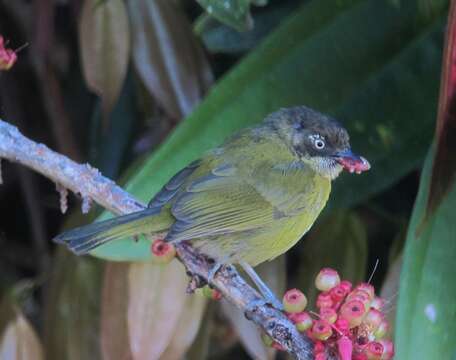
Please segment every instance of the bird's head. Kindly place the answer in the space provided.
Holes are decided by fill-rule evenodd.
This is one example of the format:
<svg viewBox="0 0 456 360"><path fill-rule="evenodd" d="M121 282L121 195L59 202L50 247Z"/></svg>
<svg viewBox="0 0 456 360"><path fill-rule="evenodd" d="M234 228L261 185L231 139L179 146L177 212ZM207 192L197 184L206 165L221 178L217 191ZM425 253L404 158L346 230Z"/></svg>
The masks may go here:
<svg viewBox="0 0 456 360"><path fill-rule="evenodd" d="M282 109L272 114L267 118L266 122L276 130L279 135L296 155L304 162L321 175L331 179L336 178L344 168L351 173L360 173L370 169L370 165L366 159L353 153L350 147L349 136L346 130L335 120L325 115L304 106Z"/></svg>

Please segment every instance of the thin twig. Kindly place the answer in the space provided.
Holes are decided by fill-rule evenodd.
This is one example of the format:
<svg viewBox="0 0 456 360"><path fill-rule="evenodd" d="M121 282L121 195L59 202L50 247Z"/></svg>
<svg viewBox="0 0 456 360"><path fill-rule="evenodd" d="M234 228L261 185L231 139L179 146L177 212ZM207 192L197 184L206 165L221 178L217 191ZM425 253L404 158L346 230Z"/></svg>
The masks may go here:
<svg viewBox="0 0 456 360"><path fill-rule="evenodd" d="M125 214L144 209L144 205L135 199L112 181L102 176L99 171L86 164L77 164L66 157L51 150L43 144L36 143L23 136L15 127L0 120L0 157L25 165L64 187L90 198L107 209L117 214ZM225 298L244 312L246 316L260 327L297 359L304 360L313 360L313 346L309 339L298 332L293 323L280 311L267 305L262 304L260 295L242 279L233 267L225 267L215 275L211 284L219 290ZM200 277L207 281L212 265L209 260L199 254L187 243L180 243L176 245L177 254L189 273L196 277ZM247 306L251 304L258 304L254 306Z"/></svg>

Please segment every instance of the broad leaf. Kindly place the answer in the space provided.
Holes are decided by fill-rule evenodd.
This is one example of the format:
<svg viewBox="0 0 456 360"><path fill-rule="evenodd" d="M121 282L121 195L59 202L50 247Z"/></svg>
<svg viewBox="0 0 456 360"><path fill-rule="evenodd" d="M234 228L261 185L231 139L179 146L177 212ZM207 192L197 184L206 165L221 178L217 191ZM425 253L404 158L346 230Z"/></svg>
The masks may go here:
<svg viewBox="0 0 456 360"><path fill-rule="evenodd" d="M123 0L111 0L107 1L91 0L85 0L81 15L79 30L80 45L84 75L89 88L102 98L104 114L106 119L117 100L127 71L130 47L130 35L128 18L125 5Z"/></svg>
<svg viewBox="0 0 456 360"><path fill-rule="evenodd" d="M158 359L163 353L171 342L178 328L180 320L186 305L189 295L184 292L188 279L182 265L176 260L167 265L161 266L145 263L131 263L128 272L128 305L127 316L129 339L133 359L139 360L144 359ZM115 294L120 297L126 294Z"/></svg>
<svg viewBox="0 0 456 360"><path fill-rule="evenodd" d="M18 312L15 319L7 325L0 337L0 359L11 360L40 360L44 359L44 355L42 346L33 328L23 315Z"/></svg>
<svg viewBox="0 0 456 360"><path fill-rule="evenodd" d="M331 195L330 206L337 207L351 206L384 189L415 168L420 165L431 137L437 99L441 48L441 34L445 17L421 16L415 1L402 1L400 8L383 1L338 1L321 0L308 3L267 38L263 45L246 58L212 90L203 103L176 130L127 185L127 189L143 200L150 199L174 173L208 149L218 144L235 130L259 122L267 114L284 106L305 104L341 118L350 131L354 149L362 153L372 164L372 170L366 175L356 176L344 174L335 183L335 189ZM112 259L149 259L149 243L144 241L133 244L131 238L110 243L94 251L94 255ZM371 24L372 14L376 14L377 26Z"/></svg>
<svg viewBox="0 0 456 360"><path fill-rule="evenodd" d="M454 182L446 195L425 224L421 226L428 201L432 164L435 153L434 146L428 156L422 175L419 193L415 205L408 233L404 254L396 319L396 358L401 359L453 359L456 353L456 324L454 320L456 312L456 283L454 279L454 260L456 252L454 210L456 205L456 186Z"/></svg>
<svg viewBox="0 0 456 360"><path fill-rule="evenodd" d="M123 360L132 359L128 331L127 315L128 303L128 277L129 263L108 263L105 267L101 304L101 332L100 337L102 356L104 360Z"/></svg>
<svg viewBox="0 0 456 360"><path fill-rule="evenodd" d="M196 41L188 21L177 6L172 1L164 0L136 0L128 2L132 24L133 46L133 57L136 68L145 86L169 116L177 120L189 114L196 104L200 102L202 96L212 82L212 74L207 60L200 45Z"/></svg>
<svg viewBox="0 0 456 360"><path fill-rule="evenodd" d="M51 288L47 295L50 300L46 303L45 334L44 342L46 350L46 358L50 360L66 359L70 360L85 359L101 359L99 336L99 309L101 282L101 276L102 264L95 259L76 257L62 249L58 254L54 269Z"/></svg>

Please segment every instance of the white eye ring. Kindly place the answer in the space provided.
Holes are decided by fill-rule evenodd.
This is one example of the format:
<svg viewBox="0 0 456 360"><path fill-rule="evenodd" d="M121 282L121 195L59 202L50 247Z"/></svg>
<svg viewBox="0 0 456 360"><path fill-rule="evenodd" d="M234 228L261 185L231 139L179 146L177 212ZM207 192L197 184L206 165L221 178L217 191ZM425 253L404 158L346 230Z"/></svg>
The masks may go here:
<svg viewBox="0 0 456 360"><path fill-rule="evenodd" d="M320 150L324 148L325 147L325 143L323 139L319 138L318 138L314 140L314 145L316 149Z"/></svg>

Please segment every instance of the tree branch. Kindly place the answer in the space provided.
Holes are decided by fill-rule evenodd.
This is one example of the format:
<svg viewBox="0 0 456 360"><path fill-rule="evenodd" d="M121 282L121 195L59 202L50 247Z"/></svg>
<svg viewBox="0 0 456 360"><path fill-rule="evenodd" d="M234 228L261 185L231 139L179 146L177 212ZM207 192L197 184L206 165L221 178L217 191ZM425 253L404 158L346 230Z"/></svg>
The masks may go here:
<svg viewBox="0 0 456 360"><path fill-rule="evenodd" d="M0 120L0 157L27 166L55 182L60 186L79 194L86 200L93 200L102 206L116 214L125 214L145 209L145 205L135 199L112 181L102 176L98 170L87 164L78 164L64 156L53 151L44 145L36 143L25 137L13 126ZM313 346L310 340L298 332L293 323L280 311L267 305L262 305L260 296L257 291L247 284L233 267L225 267L215 275L212 283L223 295L226 299L235 305L245 313L248 318L260 327L297 359L302 360L313 360ZM209 260L199 254L187 243L177 243L176 250L179 258L189 272L195 277L200 277L207 280L212 265ZM247 307L249 303L259 305Z"/></svg>

